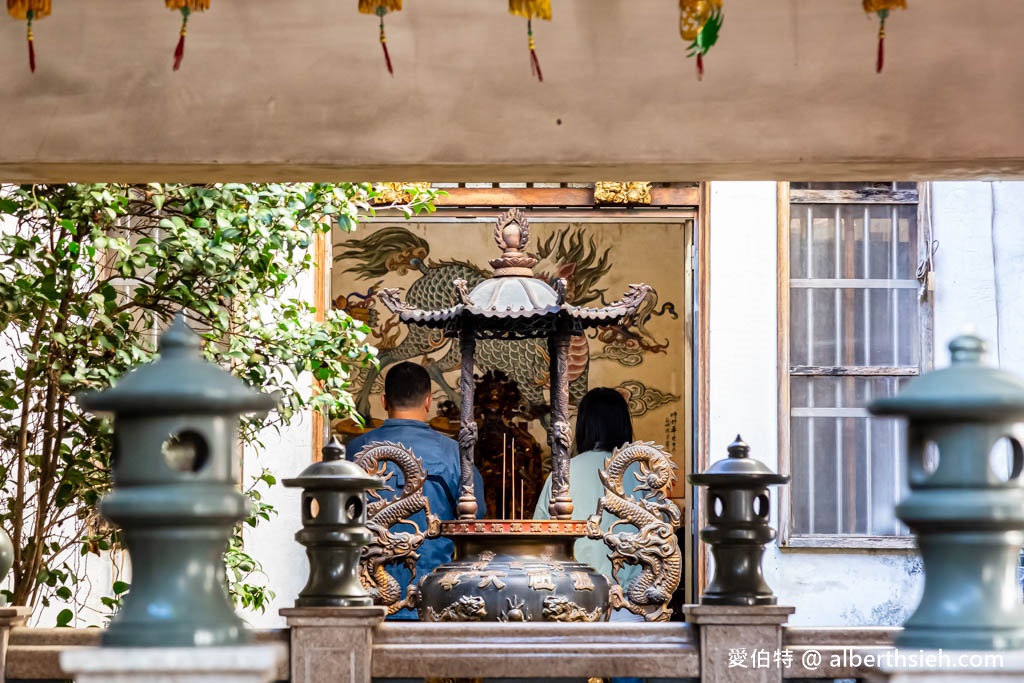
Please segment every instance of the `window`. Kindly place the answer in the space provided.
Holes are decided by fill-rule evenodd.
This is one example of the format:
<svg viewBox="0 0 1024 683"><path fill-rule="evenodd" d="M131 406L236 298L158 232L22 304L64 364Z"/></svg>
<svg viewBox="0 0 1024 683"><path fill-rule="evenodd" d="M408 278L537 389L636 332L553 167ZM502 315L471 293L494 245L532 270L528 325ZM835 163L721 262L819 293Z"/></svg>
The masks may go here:
<svg viewBox="0 0 1024 683"><path fill-rule="evenodd" d="M779 282L780 342L780 461L793 478L782 497L781 543L790 546L909 546L908 530L895 518L894 508L904 489L905 426L892 419L870 417L865 407L870 400L892 395L931 362L931 312L927 258L922 260L923 231L918 219L918 189L915 183L795 183L780 185Z"/></svg>

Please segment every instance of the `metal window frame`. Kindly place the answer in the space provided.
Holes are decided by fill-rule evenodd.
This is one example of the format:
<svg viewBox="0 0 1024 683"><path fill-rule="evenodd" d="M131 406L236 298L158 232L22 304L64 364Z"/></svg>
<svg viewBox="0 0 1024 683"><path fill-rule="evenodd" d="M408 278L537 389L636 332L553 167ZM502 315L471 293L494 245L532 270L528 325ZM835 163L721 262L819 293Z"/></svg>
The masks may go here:
<svg viewBox="0 0 1024 683"><path fill-rule="evenodd" d="M894 188L889 192L873 189L865 193L846 190L790 190L789 182L778 182L777 187L777 304L778 326L778 448L779 472L792 476L791 417L791 378L801 376L913 376L930 369L933 361L934 300L929 291L925 302L919 302L920 367L840 366L806 366L790 368L790 261L789 238L791 205L810 204L917 204L919 255L929 248L930 223L930 184L918 183L917 192ZM781 488L779 499L779 547L785 549L815 548L820 549L911 549L916 546L913 536L836 534L794 534L792 528L792 484ZM798 280L796 287L815 288L810 282ZM880 280L872 286L885 286Z"/></svg>

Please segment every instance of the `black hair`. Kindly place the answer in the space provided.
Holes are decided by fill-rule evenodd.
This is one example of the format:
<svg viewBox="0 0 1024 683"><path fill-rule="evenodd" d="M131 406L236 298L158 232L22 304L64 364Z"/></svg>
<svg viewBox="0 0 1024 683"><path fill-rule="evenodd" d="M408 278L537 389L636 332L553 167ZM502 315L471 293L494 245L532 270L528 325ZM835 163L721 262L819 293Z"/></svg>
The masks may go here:
<svg viewBox="0 0 1024 683"><path fill-rule="evenodd" d="M431 381L428 373L421 365L406 361L394 365L386 374L384 386L384 395L387 409L408 409L420 407L431 391Z"/></svg>
<svg viewBox="0 0 1024 683"><path fill-rule="evenodd" d="M576 425L575 438L577 454L592 450L611 451L633 440L633 433L628 404L622 395L613 388L601 387L590 390L579 403Z"/></svg>

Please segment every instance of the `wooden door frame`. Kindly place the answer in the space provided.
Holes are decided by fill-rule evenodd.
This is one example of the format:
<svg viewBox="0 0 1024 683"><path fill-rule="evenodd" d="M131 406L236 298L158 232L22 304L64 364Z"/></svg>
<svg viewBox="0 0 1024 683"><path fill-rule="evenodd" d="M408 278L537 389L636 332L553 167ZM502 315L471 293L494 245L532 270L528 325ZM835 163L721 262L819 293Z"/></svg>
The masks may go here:
<svg viewBox="0 0 1024 683"><path fill-rule="evenodd" d="M529 209L531 218L544 219L559 218L598 222L632 220L642 223L662 220L666 222L691 221L691 228L687 247L689 262L681 265L689 272L690 299L687 303L691 313L689 392L689 428L684 442L689 444L691 472L703 471L707 466L709 454L709 382L708 372L709 250L710 241L707 227L708 183L704 182L692 187L655 187L651 189L651 204L641 206L595 205L593 188L567 187L461 187L443 188L447 194L437 197L435 213L413 219L418 222L438 222L456 218L490 222L492 213L514 207ZM684 558L687 580L682 587L684 602L693 603L707 580L707 550L698 537L703 506L693 491L683 499L685 539ZM315 244L315 260L322 277L318 277L314 296L317 306L330 307L330 270L332 263L330 240ZM316 415L312 423L314 451L318 459L328 427L322 415ZM382 213L366 222L376 222L395 218Z"/></svg>

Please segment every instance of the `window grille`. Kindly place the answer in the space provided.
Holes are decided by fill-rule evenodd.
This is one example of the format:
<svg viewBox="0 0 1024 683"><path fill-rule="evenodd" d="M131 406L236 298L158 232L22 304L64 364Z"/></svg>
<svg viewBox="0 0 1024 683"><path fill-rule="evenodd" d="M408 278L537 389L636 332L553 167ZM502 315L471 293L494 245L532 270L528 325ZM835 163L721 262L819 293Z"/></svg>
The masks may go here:
<svg viewBox="0 0 1024 683"><path fill-rule="evenodd" d="M905 486L901 464L905 449L905 426L894 420L871 417L865 407L869 401L894 394L930 360L930 340L925 340L924 323L930 320L926 289L920 288L918 267L921 238L916 185L903 183L805 184L787 186L789 217L779 232L788 261L779 266L788 295L788 320L780 320L780 343L786 345L786 391L780 393L789 400L780 412L780 424L786 432L791 477L786 541L794 545L814 545L813 538L843 536L871 538L905 536L908 530L895 519L894 508Z"/></svg>

